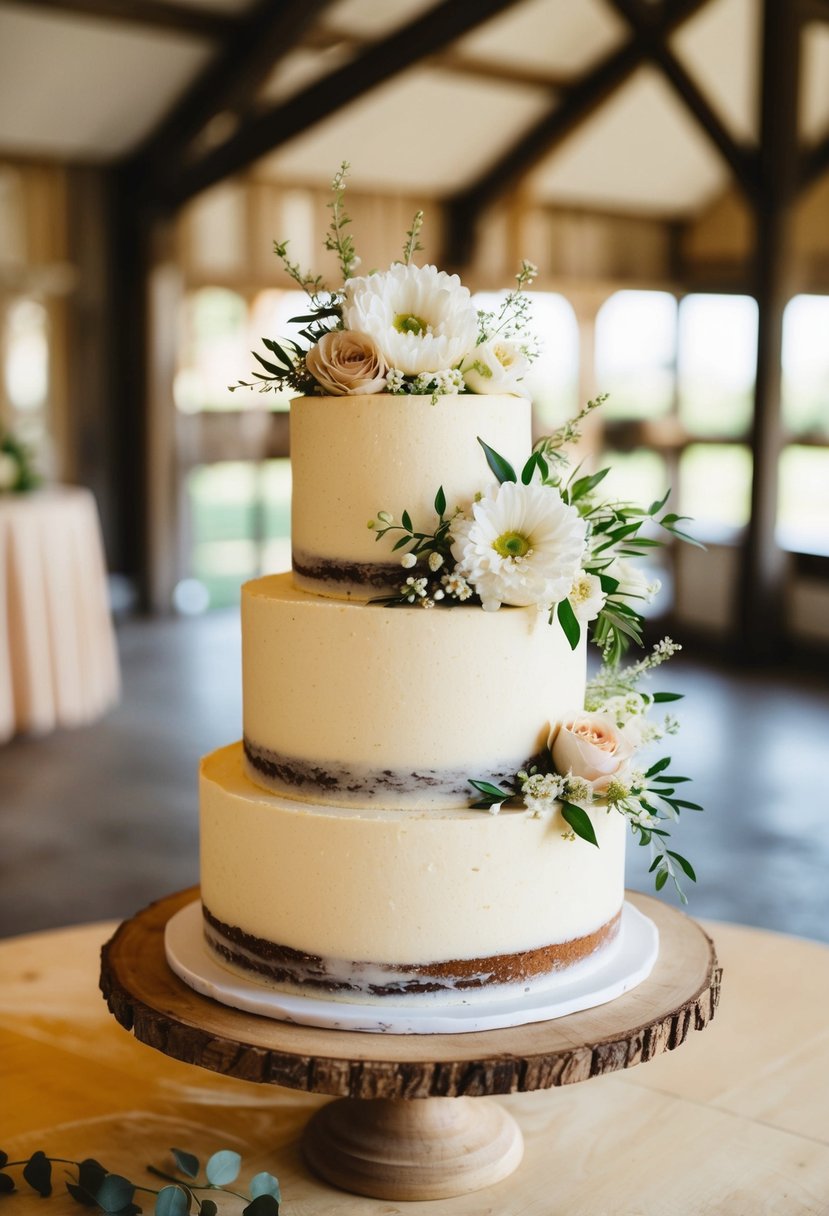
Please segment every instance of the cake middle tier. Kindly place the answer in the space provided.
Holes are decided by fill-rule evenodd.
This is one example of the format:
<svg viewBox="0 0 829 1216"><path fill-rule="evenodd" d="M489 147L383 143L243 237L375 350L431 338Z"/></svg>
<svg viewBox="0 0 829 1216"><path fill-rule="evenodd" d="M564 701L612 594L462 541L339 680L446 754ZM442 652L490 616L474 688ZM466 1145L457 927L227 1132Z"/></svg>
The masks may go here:
<svg viewBox="0 0 829 1216"><path fill-rule="evenodd" d="M499 782L511 778L544 748L551 724L583 709L586 665L584 640L572 651L558 623L548 624L547 615L534 608L503 608L493 613L466 606L427 609L389 608L316 597L295 588L287 574L268 576L245 584L242 595L243 706L246 771L253 782L296 799L341 806L422 807L464 807L474 793L469 778Z"/></svg>
<svg viewBox="0 0 829 1216"><path fill-rule="evenodd" d="M438 490L443 487L450 516L458 505L467 506L492 480L478 436L520 469L531 452L531 413L529 400L507 395L454 394L438 397L379 394L338 397L303 397L292 400L290 410L292 488L292 559L295 584L324 596L362 600L396 592L404 578L393 544L399 534L380 539L367 525L383 509L398 521L407 510L418 530L429 530L438 524L433 504Z"/></svg>

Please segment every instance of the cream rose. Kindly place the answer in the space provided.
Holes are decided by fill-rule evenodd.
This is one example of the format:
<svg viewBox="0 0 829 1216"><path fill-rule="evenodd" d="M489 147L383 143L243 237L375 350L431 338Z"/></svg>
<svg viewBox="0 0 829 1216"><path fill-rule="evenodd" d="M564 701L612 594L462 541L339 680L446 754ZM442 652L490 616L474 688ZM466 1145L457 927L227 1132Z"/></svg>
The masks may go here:
<svg viewBox="0 0 829 1216"><path fill-rule="evenodd" d="M555 768L562 775L571 774L589 781L595 794L604 793L611 779L623 769L635 749L632 738L607 715L582 713L553 727L548 742Z"/></svg>
<svg viewBox="0 0 829 1216"><path fill-rule="evenodd" d="M347 330L328 332L306 354L306 368L323 389L333 395L373 394L382 391L386 384L386 365L372 338L360 332Z"/></svg>

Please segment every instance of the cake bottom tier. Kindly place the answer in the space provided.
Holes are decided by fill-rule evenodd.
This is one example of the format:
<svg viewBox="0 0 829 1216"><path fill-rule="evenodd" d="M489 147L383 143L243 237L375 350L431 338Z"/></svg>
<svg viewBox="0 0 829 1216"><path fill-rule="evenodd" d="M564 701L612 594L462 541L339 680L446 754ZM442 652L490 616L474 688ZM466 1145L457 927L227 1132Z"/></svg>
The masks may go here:
<svg viewBox="0 0 829 1216"><path fill-rule="evenodd" d="M609 947L617 934L624 893L625 820L599 809L593 817L599 848L570 836L557 810L537 819L523 811L427 810L344 808L293 801L258 788L245 776L241 743L206 756L201 769L201 878L206 942L210 951L228 967L268 984L322 996L388 997L438 991L451 992L545 981Z"/></svg>

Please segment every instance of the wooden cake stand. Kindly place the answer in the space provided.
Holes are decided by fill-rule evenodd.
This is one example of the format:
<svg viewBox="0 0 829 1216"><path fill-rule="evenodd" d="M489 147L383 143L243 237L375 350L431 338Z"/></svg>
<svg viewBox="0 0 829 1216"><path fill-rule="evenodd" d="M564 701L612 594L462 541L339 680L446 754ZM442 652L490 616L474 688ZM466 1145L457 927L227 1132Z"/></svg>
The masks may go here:
<svg viewBox="0 0 829 1216"><path fill-rule="evenodd" d="M165 958L164 929L170 917L199 895L193 889L164 898L122 924L102 951L101 987L113 1016L142 1042L174 1058L245 1080L337 1096L341 1099L318 1110L305 1129L303 1147L310 1166L330 1183L361 1195L400 1200L448 1198L489 1186L510 1174L519 1165L524 1147L518 1123L497 1103L472 1099L560 1086L639 1064L682 1044L692 1030L704 1028L716 1012L721 974L712 941L692 919L650 897L628 892L628 899L656 923L660 936L659 959L647 981L606 1005L554 1020L499 1030L446 1035L388 1035L302 1027L235 1010L194 992L170 970Z"/></svg>

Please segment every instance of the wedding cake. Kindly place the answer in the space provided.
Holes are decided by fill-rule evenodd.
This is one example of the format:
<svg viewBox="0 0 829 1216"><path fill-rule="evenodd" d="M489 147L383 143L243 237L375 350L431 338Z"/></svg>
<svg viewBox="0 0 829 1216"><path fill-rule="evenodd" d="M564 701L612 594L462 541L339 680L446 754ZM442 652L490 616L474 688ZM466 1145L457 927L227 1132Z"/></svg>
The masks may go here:
<svg viewBox="0 0 829 1216"><path fill-rule="evenodd" d="M510 296L511 324L478 312L455 276L411 264L417 217L402 261L383 274L355 277L353 251L339 235L345 286L325 295L315 280L301 344L264 343L272 355L258 379L304 392L291 402L293 572L258 578L242 588L243 739L204 758L201 771L201 893L207 950L227 968L280 989L339 1000L470 999L481 992L530 991L613 948L623 904L627 828L653 850L657 886L692 869L664 846L664 826L681 807L665 762L637 769L636 750L661 734L646 711L673 695L642 692L638 683L674 649L667 640L627 673L618 663L627 640L639 637L638 605L654 590L629 562L647 543L638 531L649 520L675 531L677 516L601 503L595 493L603 474L582 477L569 471L564 445L578 437L578 419L532 445L530 405L519 385L531 352L520 340L530 269L526 263ZM589 621L606 660L598 676L586 684L586 636Z"/></svg>

